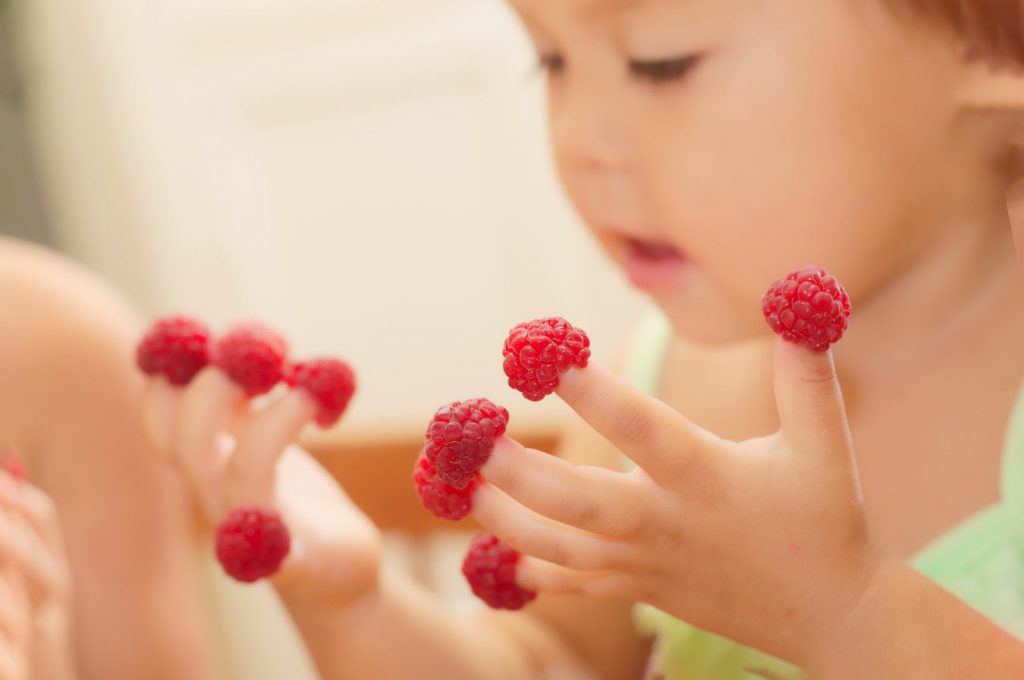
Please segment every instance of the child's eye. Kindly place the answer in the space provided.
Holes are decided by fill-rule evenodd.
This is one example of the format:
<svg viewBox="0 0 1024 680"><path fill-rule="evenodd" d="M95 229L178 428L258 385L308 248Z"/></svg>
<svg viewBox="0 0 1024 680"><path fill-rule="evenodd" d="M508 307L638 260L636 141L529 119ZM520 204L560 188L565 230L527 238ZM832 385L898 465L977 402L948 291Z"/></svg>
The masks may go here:
<svg viewBox="0 0 1024 680"><path fill-rule="evenodd" d="M550 75L555 75L561 73L565 68L565 60L563 56L556 54L541 54L538 61L538 69Z"/></svg>
<svg viewBox="0 0 1024 680"><path fill-rule="evenodd" d="M691 55L683 57L663 60L632 60L629 64L630 70L634 76L657 83L675 80L684 77L699 61L700 55Z"/></svg>

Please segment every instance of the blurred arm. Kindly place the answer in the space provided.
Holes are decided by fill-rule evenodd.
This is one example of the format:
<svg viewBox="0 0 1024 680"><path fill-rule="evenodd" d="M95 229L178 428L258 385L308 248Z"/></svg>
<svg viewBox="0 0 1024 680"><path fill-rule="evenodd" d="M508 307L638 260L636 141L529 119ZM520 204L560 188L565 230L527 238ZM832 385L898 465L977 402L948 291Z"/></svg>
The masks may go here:
<svg viewBox="0 0 1024 680"><path fill-rule="evenodd" d="M76 595L74 627L81 678L207 678L215 675L190 530L190 510L173 474L162 468L143 431L138 404L143 382L133 369L133 348L139 325L133 314L115 294L80 269L40 249L0 239L0 307L5 317L0 329L0 438L18 444L25 452L33 481L53 497L63 524Z"/></svg>

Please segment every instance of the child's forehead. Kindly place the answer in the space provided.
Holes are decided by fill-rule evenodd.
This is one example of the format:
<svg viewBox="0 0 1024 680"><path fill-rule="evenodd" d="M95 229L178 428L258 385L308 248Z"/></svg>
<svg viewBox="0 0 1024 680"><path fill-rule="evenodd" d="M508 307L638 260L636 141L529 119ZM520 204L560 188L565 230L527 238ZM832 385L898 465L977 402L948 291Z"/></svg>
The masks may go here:
<svg viewBox="0 0 1024 680"><path fill-rule="evenodd" d="M599 27L624 33L640 31L647 35L654 26L662 33L669 33L677 27L686 26L691 29L711 23L733 22L737 11L749 12L751 6L776 0L505 0L528 29L540 35L555 34L568 27L583 26Z"/></svg>

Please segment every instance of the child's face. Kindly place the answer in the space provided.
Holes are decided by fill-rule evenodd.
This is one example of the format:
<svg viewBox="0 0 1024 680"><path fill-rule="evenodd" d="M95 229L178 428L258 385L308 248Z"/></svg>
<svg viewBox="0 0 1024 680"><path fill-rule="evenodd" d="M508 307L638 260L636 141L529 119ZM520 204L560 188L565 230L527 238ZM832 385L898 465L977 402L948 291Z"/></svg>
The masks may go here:
<svg viewBox="0 0 1024 680"><path fill-rule="evenodd" d="M723 341L762 331L758 300L770 281L803 265L818 264L836 273L861 305L896 273L910 267L942 238L941 215L963 215L965 192L950 190L981 162L960 141L951 87L962 67L951 39L893 18L878 3L849 0L512 0L548 70L550 127L557 166L569 196L591 230L635 284L650 291L680 331L696 339Z"/></svg>

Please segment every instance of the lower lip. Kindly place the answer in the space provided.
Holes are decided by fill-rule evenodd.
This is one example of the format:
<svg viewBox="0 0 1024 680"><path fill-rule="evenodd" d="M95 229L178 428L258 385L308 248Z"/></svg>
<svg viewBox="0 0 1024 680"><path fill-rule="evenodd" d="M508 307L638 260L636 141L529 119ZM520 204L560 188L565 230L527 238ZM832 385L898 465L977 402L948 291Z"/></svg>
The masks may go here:
<svg viewBox="0 0 1024 680"><path fill-rule="evenodd" d="M631 283L638 288L650 291L661 289L675 281L686 267L688 260L681 254L662 255L655 257L645 255L632 248L629 254L626 266L626 273Z"/></svg>

